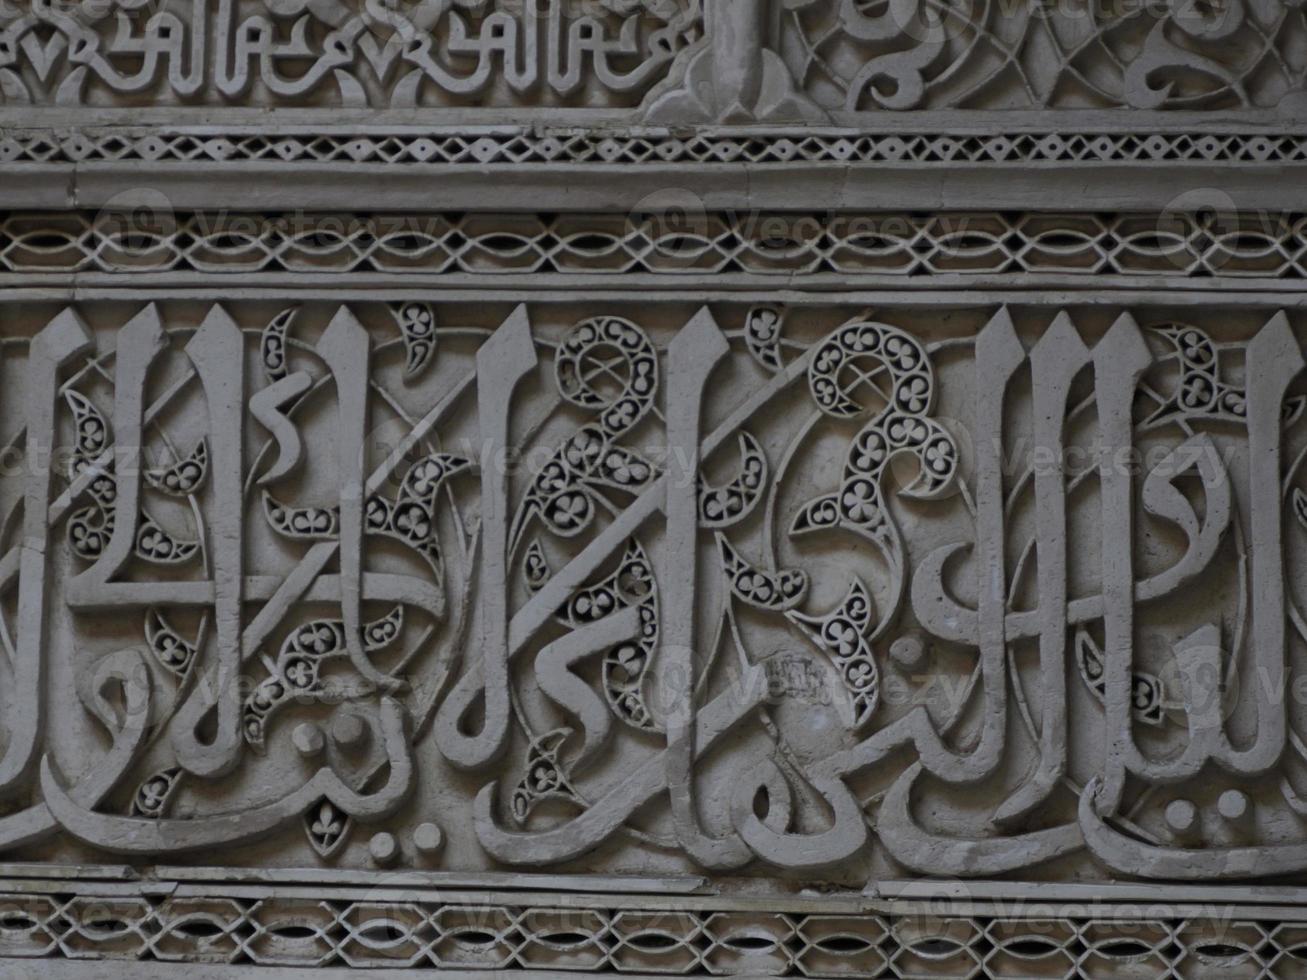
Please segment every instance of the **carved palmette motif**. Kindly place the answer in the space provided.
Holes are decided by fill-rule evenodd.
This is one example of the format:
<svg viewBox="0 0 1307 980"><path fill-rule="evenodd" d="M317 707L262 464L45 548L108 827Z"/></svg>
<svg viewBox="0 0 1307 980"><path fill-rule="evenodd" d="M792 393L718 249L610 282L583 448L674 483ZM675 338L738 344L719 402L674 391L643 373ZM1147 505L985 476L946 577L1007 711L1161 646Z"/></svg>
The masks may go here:
<svg viewBox="0 0 1307 980"><path fill-rule="evenodd" d="M1061 307L855 310L726 302L673 314L615 301L601 311L547 303L487 308L490 325L458 325L466 311L432 302L207 306L152 304L100 322L95 309L56 311L25 347L18 393L5 402L15 447L59 462L0 474L9 557L0 556L0 582L19 617L0 621L23 697L5 703L0 786L33 799L0 818L0 846L16 854L40 840L145 860L186 860L221 848L239 866L271 837L305 861L389 865L458 838L441 859L456 869L561 866L584 857L609 870L770 867L776 874L856 880L882 859L924 876L1019 876L1059 858L1086 878L1132 875L1171 880L1273 877L1307 870L1301 787L1307 747L1283 699L1306 645L1296 560L1307 533L1302 323L1295 315L1115 308L1107 322Z"/></svg>

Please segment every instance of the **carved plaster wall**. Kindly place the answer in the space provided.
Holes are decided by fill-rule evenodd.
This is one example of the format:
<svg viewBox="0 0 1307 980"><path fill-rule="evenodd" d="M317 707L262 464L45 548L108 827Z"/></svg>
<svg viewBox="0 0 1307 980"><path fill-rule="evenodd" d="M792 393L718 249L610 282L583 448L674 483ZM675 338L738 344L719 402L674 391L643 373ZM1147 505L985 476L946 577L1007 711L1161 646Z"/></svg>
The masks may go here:
<svg viewBox="0 0 1307 980"><path fill-rule="evenodd" d="M1292 0L1013 3L1002 0L0 0L0 977L264 977L406 967L451 973L808 976L812 977L1307 975L1307 301L1307 9Z"/></svg>

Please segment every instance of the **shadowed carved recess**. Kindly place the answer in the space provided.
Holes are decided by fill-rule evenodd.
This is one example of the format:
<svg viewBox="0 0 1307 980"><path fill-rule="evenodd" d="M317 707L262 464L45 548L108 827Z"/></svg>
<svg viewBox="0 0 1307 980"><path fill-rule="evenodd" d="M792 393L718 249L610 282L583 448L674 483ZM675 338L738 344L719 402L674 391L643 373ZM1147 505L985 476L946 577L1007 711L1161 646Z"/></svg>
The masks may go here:
<svg viewBox="0 0 1307 980"><path fill-rule="evenodd" d="M856 889L902 873L945 878L1066 873L1078 882L1299 879L1307 870L1304 742L1292 683L1307 649L1297 557L1307 545L1307 423L1302 316L1263 304L1186 306L921 301L873 311L840 303L461 302L430 300L27 303L2 307L6 468L0 475L0 630L7 690L0 845L10 857L69 863L84 853L131 862L247 868L483 872L499 868L690 877L723 872Z"/></svg>

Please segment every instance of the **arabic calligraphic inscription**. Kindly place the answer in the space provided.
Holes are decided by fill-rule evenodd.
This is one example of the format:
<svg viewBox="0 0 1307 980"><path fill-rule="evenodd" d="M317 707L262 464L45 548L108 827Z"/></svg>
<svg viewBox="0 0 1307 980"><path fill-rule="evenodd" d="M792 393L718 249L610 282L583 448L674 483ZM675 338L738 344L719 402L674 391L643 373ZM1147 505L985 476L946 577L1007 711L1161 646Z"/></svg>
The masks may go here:
<svg viewBox="0 0 1307 980"><path fill-rule="evenodd" d="M1291 0L1099 5L827 0L387 0L0 0L0 678L0 977L169 976L199 963L219 980L282 968L416 967L434 971L851 977L1307 976L1307 87L1307 9Z"/></svg>

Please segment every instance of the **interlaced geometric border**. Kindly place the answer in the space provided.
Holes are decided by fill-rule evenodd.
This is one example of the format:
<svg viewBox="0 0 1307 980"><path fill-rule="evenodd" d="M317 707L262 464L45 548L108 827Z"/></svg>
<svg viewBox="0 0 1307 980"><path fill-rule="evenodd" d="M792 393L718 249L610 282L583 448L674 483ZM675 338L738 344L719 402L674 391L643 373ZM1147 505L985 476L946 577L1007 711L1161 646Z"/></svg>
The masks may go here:
<svg viewBox="0 0 1307 980"><path fill-rule="evenodd" d="M68 130L0 128L0 163L159 162L373 163L413 164L692 163L844 163L1197 162L1289 163L1307 161L1307 133L1251 133L1091 132L961 134L937 133L869 133L855 131L779 132L699 132L689 136L666 130L528 130L397 132L277 133L273 128L255 135L238 129L176 132L164 126L138 129L80 129Z"/></svg>
<svg viewBox="0 0 1307 980"><path fill-rule="evenodd" d="M1212 916L1159 915L1156 908L1079 906L1063 915L1044 905L1017 914L989 913L907 904L857 913L763 912L731 907L728 899L689 902L683 911L665 897L658 908L630 908L631 900L606 904L603 896L498 895L474 902L430 892L389 895L337 888L323 898L304 888L287 895L264 888L210 886L202 896L163 881L137 894L78 894L76 883L49 883L49 891L0 893L0 958L58 958L246 964L288 967L401 967L419 969L562 971L596 974L738 975L823 978L1056 977L1300 977L1307 973L1307 923L1242 917L1234 906Z"/></svg>
<svg viewBox="0 0 1307 980"><path fill-rule="evenodd" d="M742 273L783 276L819 273L897 275L1055 273L1088 276L1108 274L1203 277L1215 275L1307 279L1307 214L1257 214L891 213L887 214L715 213L679 216L656 214L314 214L168 213L146 216L108 212L18 213L0 217L0 273L45 273L190 271L219 274L262 272L379 272L393 274L629 274Z"/></svg>

